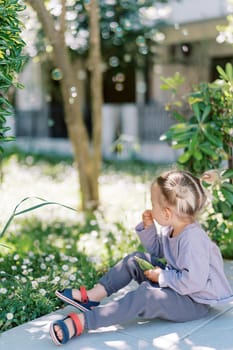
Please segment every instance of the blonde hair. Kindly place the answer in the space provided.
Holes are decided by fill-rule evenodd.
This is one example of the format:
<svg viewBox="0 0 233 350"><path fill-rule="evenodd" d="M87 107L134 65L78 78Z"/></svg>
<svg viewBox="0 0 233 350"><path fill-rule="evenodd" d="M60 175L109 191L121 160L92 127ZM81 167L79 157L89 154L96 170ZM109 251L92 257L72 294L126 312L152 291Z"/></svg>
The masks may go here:
<svg viewBox="0 0 233 350"><path fill-rule="evenodd" d="M187 171L175 170L171 170L162 174L156 178L152 184L152 189L155 184L159 185L162 195L162 201L169 205L175 207L178 216L194 216L203 208L205 204L207 199L207 195L205 190L200 180Z"/></svg>

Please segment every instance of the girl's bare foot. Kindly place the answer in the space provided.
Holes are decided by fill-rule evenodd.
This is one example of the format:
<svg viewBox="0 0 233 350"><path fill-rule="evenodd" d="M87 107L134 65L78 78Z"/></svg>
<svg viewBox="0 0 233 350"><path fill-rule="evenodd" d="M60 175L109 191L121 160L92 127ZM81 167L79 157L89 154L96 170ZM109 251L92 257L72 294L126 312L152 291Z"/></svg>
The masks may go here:
<svg viewBox="0 0 233 350"><path fill-rule="evenodd" d="M64 320L64 322L66 325L68 329L69 333L69 338L71 338L75 335L75 331L73 323L71 319L72 318L68 318ZM59 339L61 343L63 339L63 333L61 329L58 325L55 325L54 328L54 330L58 339Z"/></svg>

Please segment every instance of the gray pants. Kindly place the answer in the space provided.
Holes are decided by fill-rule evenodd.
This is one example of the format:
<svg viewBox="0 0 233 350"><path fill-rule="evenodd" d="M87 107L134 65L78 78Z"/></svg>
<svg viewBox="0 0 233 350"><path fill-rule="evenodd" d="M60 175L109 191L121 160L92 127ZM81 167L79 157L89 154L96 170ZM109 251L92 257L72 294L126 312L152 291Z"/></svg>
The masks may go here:
<svg viewBox="0 0 233 350"><path fill-rule="evenodd" d="M177 322L181 322L193 320L203 317L208 313L209 307L208 305L198 303L194 301L188 296L181 295L169 288L160 288L158 284L147 280L134 258L135 254L141 257L145 258L153 263L153 260L150 255L137 252L127 256L107 272L98 282L104 286L108 296L129 284L132 279L140 283L137 289L129 292L123 297L116 301L112 301L104 305L97 307L90 311L85 312L85 328L90 330L115 324L122 324L138 318L145 319L150 319L159 318Z"/></svg>

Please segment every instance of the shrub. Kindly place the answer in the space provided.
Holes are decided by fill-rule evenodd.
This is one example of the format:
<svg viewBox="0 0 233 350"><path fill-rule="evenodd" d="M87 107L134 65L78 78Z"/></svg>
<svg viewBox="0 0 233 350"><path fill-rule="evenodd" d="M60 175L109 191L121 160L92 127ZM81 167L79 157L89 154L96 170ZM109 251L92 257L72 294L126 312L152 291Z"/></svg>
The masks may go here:
<svg viewBox="0 0 233 350"><path fill-rule="evenodd" d="M193 91L182 100L168 105L166 109L170 109L174 117L178 123L170 127L168 131L160 138L169 142L174 149L182 149L183 153L178 157L178 166L189 170L198 176L207 170L212 169L216 169L216 183L209 187L213 199L205 215L201 219L204 226L211 236L219 245L225 257L233 257L233 184L233 159L232 155L233 139L233 102L232 98L233 90L233 66L229 63L227 63L224 71L221 67L217 67L221 79L211 83L202 83L194 87ZM179 86L183 82L182 79L177 79L177 75L173 78L163 78L163 89L169 89L172 87L173 94L176 94ZM190 107L188 115L183 115L179 106L183 106L183 102L188 103ZM223 165L225 161L229 167L224 170Z"/></svg>

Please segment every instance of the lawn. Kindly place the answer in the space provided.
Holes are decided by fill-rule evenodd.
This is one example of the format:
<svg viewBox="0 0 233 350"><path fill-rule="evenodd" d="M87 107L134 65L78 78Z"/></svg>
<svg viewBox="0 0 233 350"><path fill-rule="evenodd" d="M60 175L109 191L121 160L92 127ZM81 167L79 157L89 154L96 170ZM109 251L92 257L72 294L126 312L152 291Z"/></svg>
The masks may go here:
<svg viewBox="0 0 233 350"><path fill-rule="evenodd" d="M110 266L126 254L141 248L139 241L134 232L134 226L140 221L142 211L150 205L149 186L158 169L155 165L144 164L139 162L104 163L100 180L100 190L101 204L100 209L91 215L87 216L80 212L71 210L58 205L51 205L17 216L11 223L7 231L0 241L0 308L0 330L3 331L55 310L63 305L54 295L55 289L61 289L68 286L77 287L83 284L90 288L104 272ZM50 201L59 203L77 209L79 205L79 190L76 171L70 159L45 159L29 155L12 155L3 160L3 178L1 186L0 222L3 227L17 204L25 198L30 197L18 208L22 210L42 202L37 197Z"/></svg>

